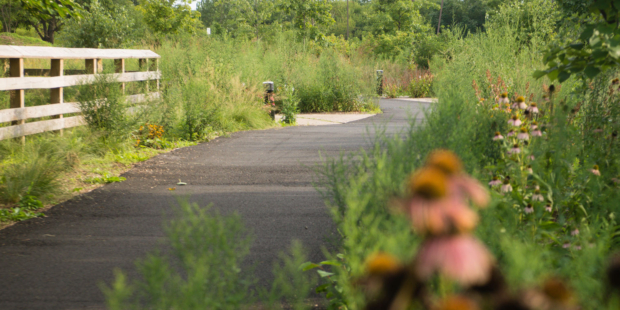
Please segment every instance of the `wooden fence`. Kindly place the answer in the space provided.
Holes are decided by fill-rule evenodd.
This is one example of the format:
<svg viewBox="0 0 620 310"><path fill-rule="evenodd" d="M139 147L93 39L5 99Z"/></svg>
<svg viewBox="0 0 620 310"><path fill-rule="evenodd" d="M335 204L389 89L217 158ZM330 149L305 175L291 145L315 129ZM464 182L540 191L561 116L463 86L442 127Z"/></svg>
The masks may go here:
<svg viewBox="0 0 620 310"><path fill-rule="evenodd" d="M155 97L159 97L159 80L161 73L158 69L158 61L159 55L149 50L70 48L19 46L0 46L0 59L4 59L7 77L0 77L0 91L10 91L10 109L0 109L0 124L9 125L0 128L0 140L25 136L50 131L60 130L85 124L84 118L80 115L63 117L63 114L74 114L80 112L78 103L64 102L64 95L63 88L73 86L91 83L95 81L96 75L103 72L103 59L113 59L115 73L111 73L115 80L122 83L122 87L125 91L125 83L154 80L150 82L145 82L146 94L140 94L127 96L129 102L137 103ZM50 89L50 104L25 107L25 90L31 89ZM50 69L32 68L24 68L24 59L40 59L50 61ZM84 60L84 69L65 70L65 60ZM138 71L126 71L126 59L138 59ZM149 92L149 83L154 84L155 92Z"/></svg>

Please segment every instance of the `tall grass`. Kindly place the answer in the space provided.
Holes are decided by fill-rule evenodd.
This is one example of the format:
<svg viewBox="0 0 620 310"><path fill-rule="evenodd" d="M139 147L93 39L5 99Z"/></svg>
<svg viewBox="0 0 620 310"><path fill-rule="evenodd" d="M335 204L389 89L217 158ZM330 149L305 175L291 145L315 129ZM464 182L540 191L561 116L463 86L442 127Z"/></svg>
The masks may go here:
<svg viewBox="0 0 620 310"><path fill-rule="evenodd" d="M487 183L504 156L497 143L491 140L495 131L507 132L507 117L480 107L478 96L472 82L476 81L481 96L491 97L490 90L503 80L510 95L532 95L535 101L541 100L545 81L532 79L532 72L542 66L539 50L544 47L545 34L529 33L529 43L520 42L518 25L508 21L489 25L486 34L475 34L454 42L452 60L435 58L431 65L437 77L434 89L439 101L424 113L425 122L418 124L413 121L404 139L378 136L375 148L370 151L325 161L322 171L323 196L330 202L333 215L342 235L340 253L348 269L334 268L343 293L335 298L342 298L351 309L358 309L364 306L363 291L353 283L365 273L365 259L378 250L391 253L403 261L410 261L420 241L411 231L409 222L402 216L389 211L390 200L406 195L404 186L409 175L423 163L427 154L434 149L443 148L455 151L463 161L468 171ZM552 112L548 103L546 112L551 124L547 131L547 137L537 144L533 168L540 184L559 210L558 217L549 223L542 220L525 221L521 211L524 198L517 194L505 195L494 194L492 207L481 212L482 220L476 232L493 253L512 288L532 288L551 275L566 279L584 309L605 309L605 268L609 254L617 248L615 215L620 210L617 205L617 190L610 178L618 173L618 158L613 138L617 132L615 120L615 90L611 92L611 77L602 77L583 87L578 80L569 80L554 94L556 107ZM442 297L454 291L433 281L428 287ZM589 169L596 163L605 167L602 179L592 179ZM581 232L577 237L569 234L576 226Z"/></svg>

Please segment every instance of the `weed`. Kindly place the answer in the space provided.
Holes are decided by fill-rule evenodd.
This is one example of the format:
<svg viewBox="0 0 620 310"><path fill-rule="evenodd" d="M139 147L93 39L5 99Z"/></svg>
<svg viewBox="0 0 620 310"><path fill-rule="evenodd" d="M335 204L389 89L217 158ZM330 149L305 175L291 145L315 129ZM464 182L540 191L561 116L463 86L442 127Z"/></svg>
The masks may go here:
<svg viewBox="0 0 620 310"><path fill-rule="evenodd" d="M109 173L105 172L99 177L92 177L84 179L84 182L92 184L107 184L112 183L121 182L126 180L126 178L117 176L110 175Z"/></svg>

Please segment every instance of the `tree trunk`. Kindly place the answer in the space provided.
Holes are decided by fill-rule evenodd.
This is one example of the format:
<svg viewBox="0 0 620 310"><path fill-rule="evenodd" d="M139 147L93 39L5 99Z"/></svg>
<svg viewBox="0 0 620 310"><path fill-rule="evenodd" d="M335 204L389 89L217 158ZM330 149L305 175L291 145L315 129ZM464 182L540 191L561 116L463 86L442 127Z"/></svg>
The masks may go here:
<svg viewBox="0 0 620 310"><path fill-rule="evenodd" d="M442 0L441 3L440 11L439 15L437 31L437 34L439 34L440 30L441 20L442 16L442 12L443 8L444 0Z"/></svg>

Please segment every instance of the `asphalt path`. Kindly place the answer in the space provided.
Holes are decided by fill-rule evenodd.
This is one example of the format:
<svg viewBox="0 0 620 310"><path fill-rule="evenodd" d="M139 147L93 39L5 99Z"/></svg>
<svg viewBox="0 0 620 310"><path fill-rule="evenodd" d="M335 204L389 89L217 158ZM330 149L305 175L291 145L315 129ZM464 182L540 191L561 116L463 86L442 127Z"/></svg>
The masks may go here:
<svg viewBox="0 0 620 310"><path fill-rule="evenodd" d="M46 213L47 217L25 221L0 231L0 309L104 309L104 298L99 285L112 282L114 268L120 268L135 277L134 262L159 246L164 238L162 224L177 196L190 195L190 200L205 206L212 202L214 208L227 212L237 211L256 236L246 263L255 266L256 274L263 281L271 278L272 265L279 253L286 250L294 239L301 241L315 262L322 258L321 247L336 237L337 232L322 199L311 183L316 176L313 169L322 157L337 156L342 152L357 151L370 145L376 129L381 128L391 135L408 127L408 118L417 114L426 104L409 100L380 100L383 114L346 124L296 127L234 133L228 137L166 153L139 164L123 175L127 180L121 183L110 184L56 206ZM175 186L181 179L187 186ZM176 187L176 191L169 191L168 187Z"/></svg>

